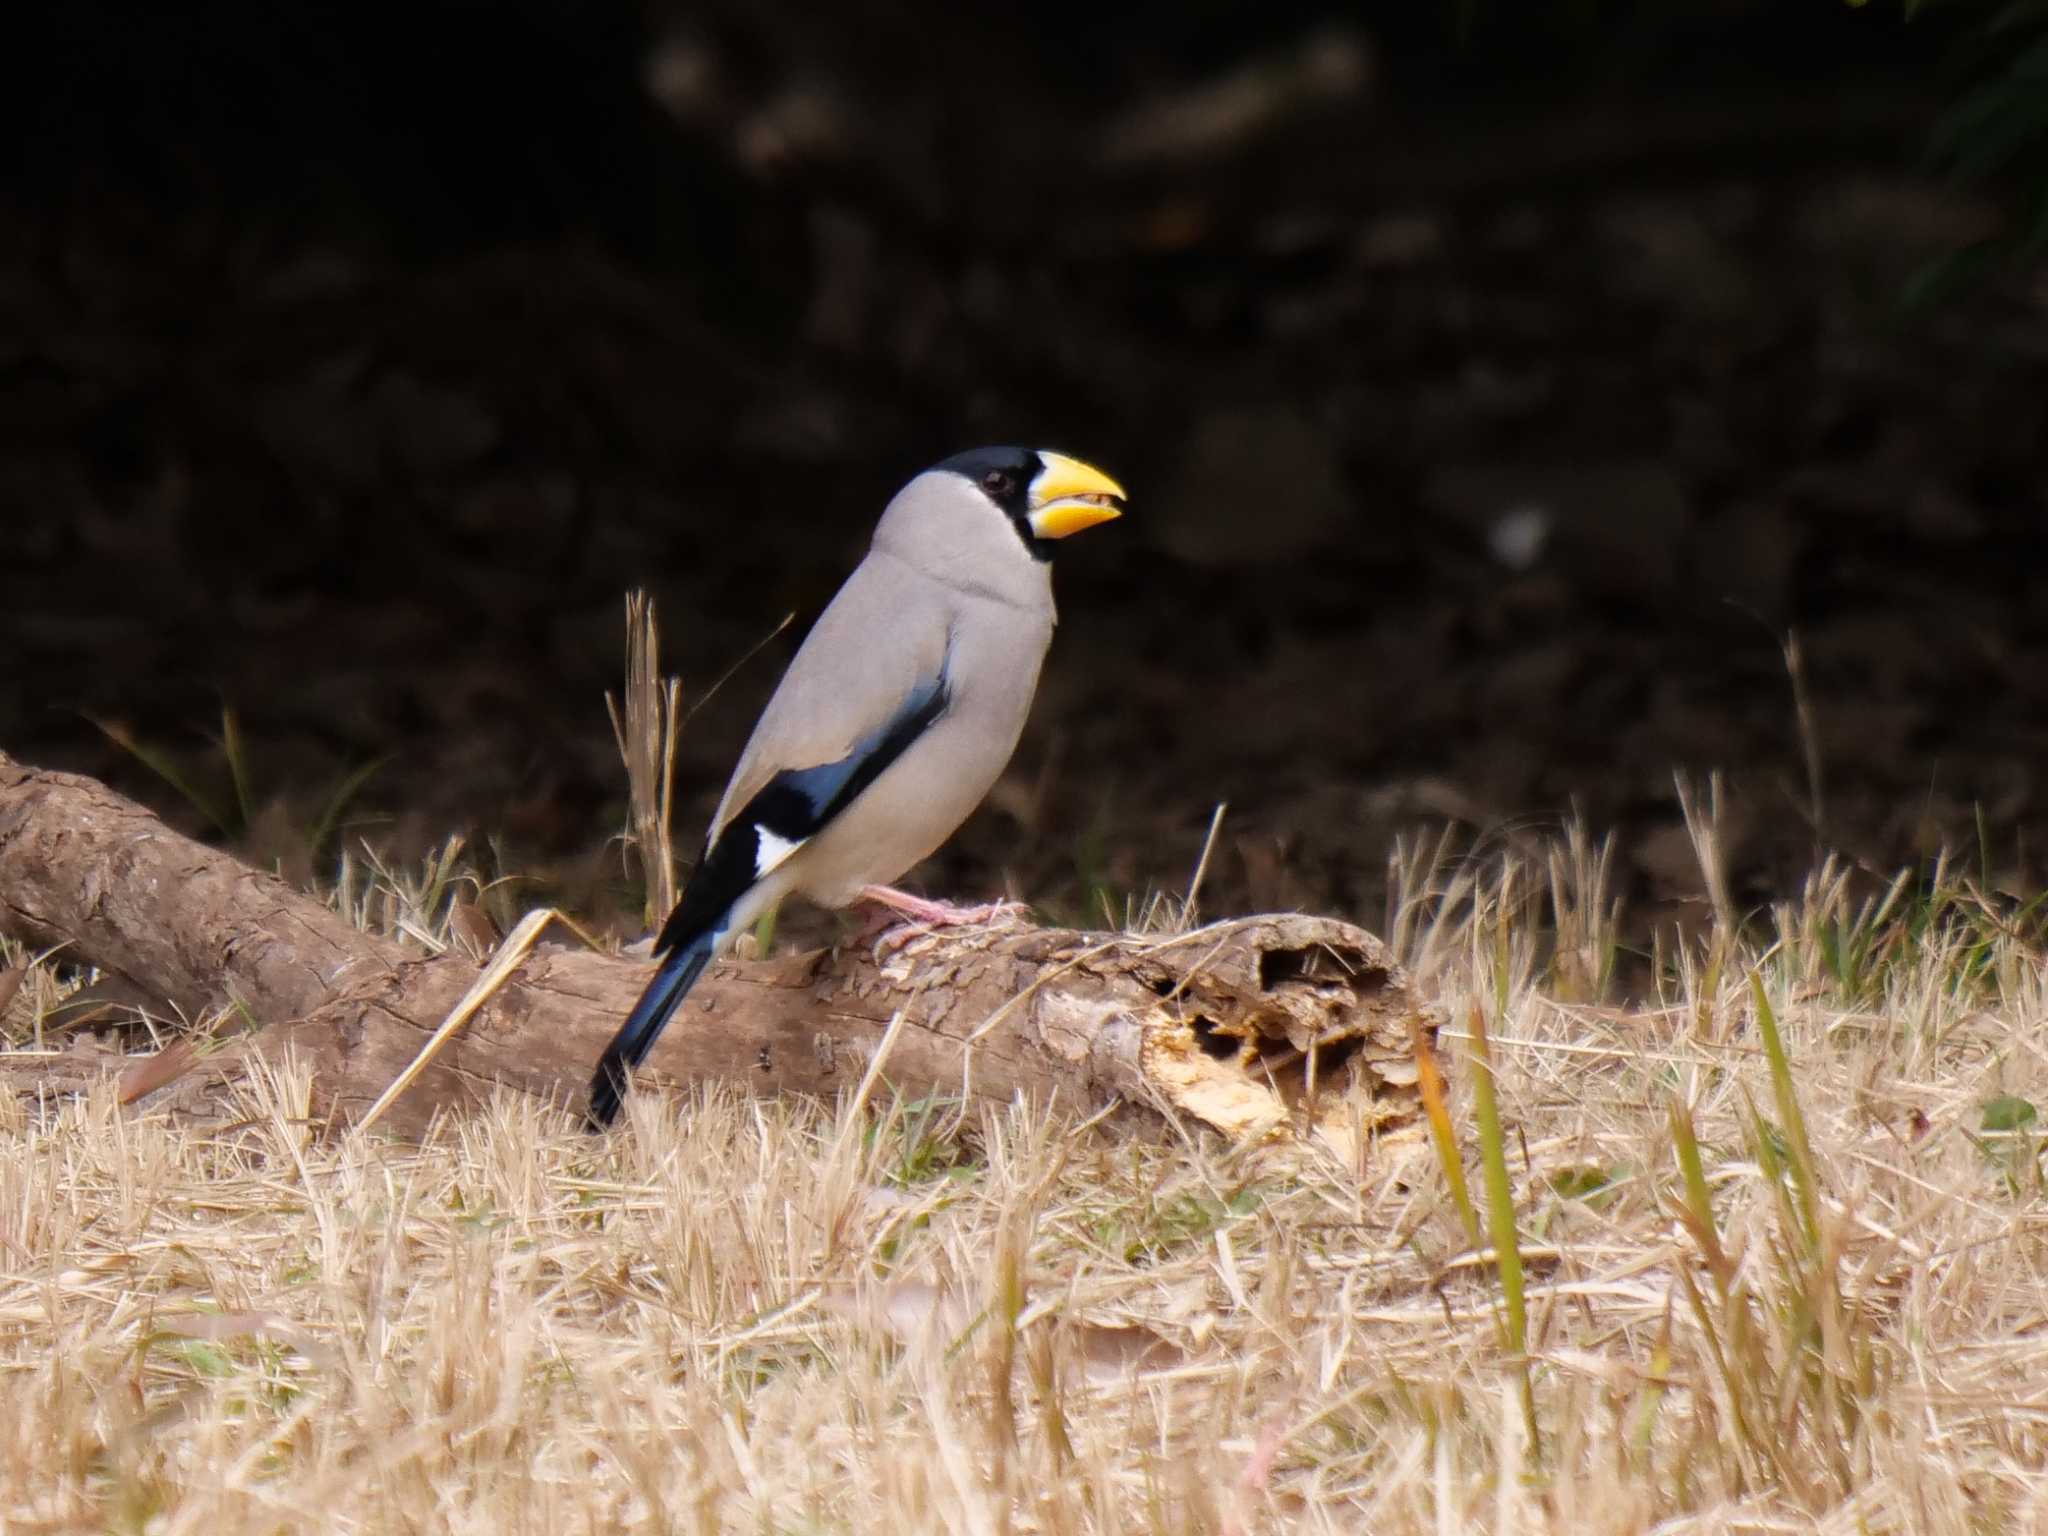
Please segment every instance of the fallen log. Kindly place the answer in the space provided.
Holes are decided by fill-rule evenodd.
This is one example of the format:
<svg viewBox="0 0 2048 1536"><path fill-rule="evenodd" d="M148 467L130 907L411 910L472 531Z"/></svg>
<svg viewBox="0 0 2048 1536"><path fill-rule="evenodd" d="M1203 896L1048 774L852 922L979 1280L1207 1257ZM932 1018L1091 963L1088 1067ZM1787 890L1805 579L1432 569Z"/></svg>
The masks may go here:
<svg viewBox="0 0 2048 1536"><path fill-rule="evenodd" d="M1372 934L1329 918L1267 915L1164 936L1110 935L1012 925L930 932L886 953L864 945L713 966L652 1052L641 1081L735 1081L762 1092L830 1095L857 1082L900 1013L882 1076L905 1092L1007 1100L1018 1093L1090 1109L1117 1099L1142 1114L1196 1120L1239 1142L1319 1137L1346 1153L1415 1115L1413 1045L1439 1022ZM88 778L28 768L0 753L0 932L119 975L194 1020L228 1008L256 1028L237 1049L276 1060L289 1050L311 1065L316 1111L335 1124L353 1120L406 1066L479 975L472 961L366 933L284 882L172 831L147 810ZM382 1125L417 1135L437 1112L477 1101L501 1084L578 1110L594 1061L646 978L646 962L543 945L403 1094Z"/></svg>

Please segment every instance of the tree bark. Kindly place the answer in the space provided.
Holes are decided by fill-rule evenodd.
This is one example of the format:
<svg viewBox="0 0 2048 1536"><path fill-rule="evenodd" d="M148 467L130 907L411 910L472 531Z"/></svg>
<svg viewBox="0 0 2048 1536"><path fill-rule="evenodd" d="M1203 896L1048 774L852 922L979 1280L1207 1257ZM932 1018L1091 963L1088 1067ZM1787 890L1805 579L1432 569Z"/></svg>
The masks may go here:
<svg viewBox="0 0 2048 1536"><path fill-rule="evenodd" d="M881 1073L901 1090L1006 1100L1019 1093L1090 1109L1117 1098L1144 1114L1197 1120L1240 1142L1317 1137L1354 1156L1366 1137L1414 1117L1414 1039L1433 1036L1439 1018L1371 934L1332 919L1270 915L1164 936L1109 935L1015 926L933 931L884 954L864 945L711 967L652 1051L641 1082L728 1080L761 1091L828 1095L858 1082L899 1011L904 1017ZM239 1048L275 1060L290 1050L312 1065L316 1110L338 1124L356 1117L403 1069L476 978L479 968L453 952L435 956L362 930L281 881L173 832L146 810L84 777L32 770L0 753L0 931L38 947L62 943L70 959L116 972L195 1020L228 1005L259 1028ZM649 974L645 962L543 945L435 1059L381 1123L402 1134L419 1134L437 1112L480 1100L499 1084L579 1109L594 1061Z"/></svg>

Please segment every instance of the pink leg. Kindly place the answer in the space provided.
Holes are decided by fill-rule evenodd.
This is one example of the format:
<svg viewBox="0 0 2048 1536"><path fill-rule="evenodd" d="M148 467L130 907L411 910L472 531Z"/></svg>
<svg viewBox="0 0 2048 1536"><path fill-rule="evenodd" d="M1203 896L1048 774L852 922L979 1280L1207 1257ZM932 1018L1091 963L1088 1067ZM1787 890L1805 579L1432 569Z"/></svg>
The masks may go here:
<svg viewBox="0 0 2048 1536"><path fill-rule="evenodd" d="M925 898L884 885L868 885L861 888L860 899L889 909L910 921L933 927L966 925L990 922L1002 917L1022 914L1028 909L1021 903L997 902L971 906L961 906Z"/></svg>
<svg viewBox="0 0 2048 1536"><path fill-rule="evenodd" d="M898 915L903 920L886 927L879 937L884 949L894 949L919 934L936 927L961 926L1001 921L1023 915L1028 909L1021 903L997 902L973 906L961 906L927 899L883 885L869 885L862 888L859 899Z"/></svg>

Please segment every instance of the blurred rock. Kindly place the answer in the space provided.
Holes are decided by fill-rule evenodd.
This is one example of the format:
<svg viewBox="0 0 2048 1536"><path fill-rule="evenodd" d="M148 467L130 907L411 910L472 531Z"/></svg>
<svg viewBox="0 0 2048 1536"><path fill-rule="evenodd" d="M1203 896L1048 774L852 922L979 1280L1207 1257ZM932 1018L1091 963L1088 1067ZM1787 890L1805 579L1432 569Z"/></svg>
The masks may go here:
<svg viewBox="0 0 2048 1536"><path fill-rule="evenodd" d="M1358 97L1373 83L1375 54L1370 40L1353 28L1335 25L1311 33L1292 49L1268 55L1173 93L1163 93L1112 120L1103 133L1102 154L1113 166L1189 160L1229 150L1322 106Z"/></svg>
<svg viewBox="0 0 2048 1536"><path fill-rule="evenodd" d="M842 162L872 151L869 127L848 104L842 86L817 69L795 65L771 86L745 77L748 72L693 19L672 21L652 43L641 63L641 84L648 97L678 125L717 143L744 171L767 180L807 165Z"/></svg>
<svg viewBox="0 0 2048 1536"><path fill-rule="evenodd" d="M1690 519L1688 497L1676 474L1661 461L1632 459L1565 465L1502 463L1452 464L1427 477L1424 498L1492 544L1505 519L1526 522L1540 516L1548 519L1550 557L1575 577L1601 588L1648 594L1670 589L1677 577L1682 539Z"/></svg>
<svg viewBox="0 0 2048 1536"><path fill-rule="evenodd" d="M642 82L651 99L680 123L697 127L715 122L722 111L729 110L721 59L713 43L694 25L673 25L664 30L651 44L642 64Z"/></svg>
<svg viewBox="0 0 2048 1536"><path fill-rule="evenodd" d="M1552 520L1548 508L1533 505L1510 510L1497 518L1487 532L1488 546L1495 559L1513 571L1529 571L1541 558L1552 531Z"/></svg>
<svg viewBox="0 0 2048 1536"><path fill-rule="evenodd" d="M814 77L793 81L740 123L735 149L742 165L762 176L787 171L804 162L846 159L852 146L866 147L867 138L831 83Z"/></svg>
<svg viewBox="0 0 2048 1536"><path fill-rule="evenodd" d="M1684 197L1639 197L1617 202L1601 212L1600 232L1623 259L1616 268L1623 290L1667 305L1702 321L1728 321L1750 307L1754 301L1757 273L1739 258L1725 226L1740 227L1753 213L1754 196L1740 191L1721 200L1732 205L1722 210L1697 193Z"/></svg>
<svg viewBox="0 0 2048 1536"><path fill-rule="evenodd" d="M1904 176L1857 175L1842 177L1805 198L1794 231L1818 260L1869 286L1873 297L1897 291L1921 266L1998 234L2000 222L1997 210L1987 199L1957 187Z"/></svg>
<svg viewBox="0 0 2048 1536"><path fill-rule="evenodd" d="M1445 239L1442 218L1431 210L1406 210L1379 215L1369 220L1358 231L1353 242L1353 253L1359 265L1368 270L1390 270L1419 266L1442 255Z"/></svg>

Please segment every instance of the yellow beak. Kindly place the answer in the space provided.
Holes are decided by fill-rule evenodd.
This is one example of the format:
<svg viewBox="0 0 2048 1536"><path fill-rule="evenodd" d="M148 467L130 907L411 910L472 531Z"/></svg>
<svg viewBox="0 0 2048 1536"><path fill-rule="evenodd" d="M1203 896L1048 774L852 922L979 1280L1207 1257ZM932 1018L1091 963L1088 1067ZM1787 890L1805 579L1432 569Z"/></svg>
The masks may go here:
<svg viewBox="0 0 2048 1536"><path fill-rule="evenodd" d="M1126 499L1123 488L1099 470L1076 459L1050 451L1039 452L1044 467L1030 485L1028 519L1035 538L1060 539L1121 516L1121 508L1113 503Z"/></svg>

